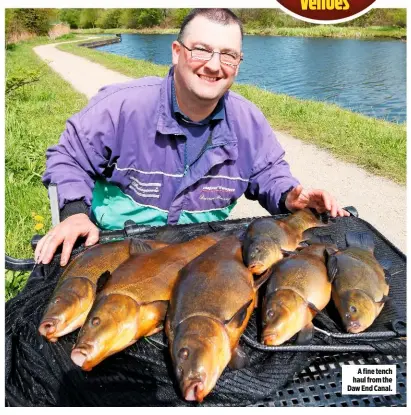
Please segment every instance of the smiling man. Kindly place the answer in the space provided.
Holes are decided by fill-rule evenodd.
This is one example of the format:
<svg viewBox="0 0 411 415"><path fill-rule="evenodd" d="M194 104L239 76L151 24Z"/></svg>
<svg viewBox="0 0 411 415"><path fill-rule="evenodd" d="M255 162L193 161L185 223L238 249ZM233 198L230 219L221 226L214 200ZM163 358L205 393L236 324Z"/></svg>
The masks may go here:
<svg viewBox="0 0 411 415"><path fill-rule="evenodd" d="M113 85L103 88L82 111L70 118L58 144L47 151L47 168L43 178L44 184L56 183L58 188L61 222L44 236L37 245L35 256L38 263L49 263L59 245L63 243L61 265L66 265L76 239L80 236L86 237L86 246L98 242L99 229L122 229L126 220L131 219L140 224L157 225L191 223L225 219L243 193L248 199L256 200L272 214L312 207L321 212L328 210L333 217L348 215L327 191L316 189L304 189L291 174L282 149L265 117L255 105L229 90L238 72L243 58L242 47L243 29L240 21L229 9L194 9L185 18L177 40L172 43L172 67L165 78L147 77L124 84Z"/></svg>

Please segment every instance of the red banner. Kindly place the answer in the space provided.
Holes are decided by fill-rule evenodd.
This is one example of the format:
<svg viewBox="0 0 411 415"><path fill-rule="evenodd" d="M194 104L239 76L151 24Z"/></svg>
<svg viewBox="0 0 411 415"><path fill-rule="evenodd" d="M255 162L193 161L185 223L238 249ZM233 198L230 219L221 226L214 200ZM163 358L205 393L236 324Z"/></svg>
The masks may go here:
<svg viewBox="0 0 411 415"><path fill-rule="evenodd" d="M362 14L362 12L373 4L376 0L277 0L283 7L297 15L301 16L307 19L322 21L340 20L349 18L358 14Z"/></svg>

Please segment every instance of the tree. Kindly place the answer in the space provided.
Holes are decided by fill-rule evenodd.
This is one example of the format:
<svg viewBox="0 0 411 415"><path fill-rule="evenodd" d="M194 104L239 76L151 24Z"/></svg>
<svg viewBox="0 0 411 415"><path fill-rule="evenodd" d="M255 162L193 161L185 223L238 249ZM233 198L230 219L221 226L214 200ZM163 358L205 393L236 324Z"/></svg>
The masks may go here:
<svg viewBox="0 0 411 415"><path fill-rule="evenodd" d="M35 34L40 35L46 35L50 27L50 21L54 15L54 9L26 8L20 9L14 9L13 15L13 19L17 21L24 28L28 31Z"/></svg>
<svg viewBox="0 0 411 415"><path fill-rule="evenodd" d="M139 9L123 9L119 21L120 26L127 28L131 28L133 29L137 28L138 24Z"/></svg>
<svg viewBox="0 0 411 415"><path fill-rule="evenodd" d="M163 17L163 13L162 9L157 9L152 8L148 9L139 9L139 13L137 21L138 27L152 27L160 24L161 21Z"/></svg>
<svg viewBox="0 0 411 415"><path fill-rule="evenodd" d="M181 8L179 9L173 9L171 14L172 16L172 21L173 27L175 27L179 28L181 25L184 19L190 11L192 9L186 8Z"/></svg>
<svg viewBox="0 0 411 415"><path fill-rule="evenodd" d="M83 9L68 8L66 9L60 9L59 12L59 19L63 22L69 24L71 29L77 29L80 25L80 20L81 10Z"/></svg>
<svg viewBox="0 0 411 415"><path fill-rule="evenodd" d="M102 10L100 9L94 9L86 8L88 9L83 9L81 10L80 19L80 27L83 28L92 28L96 27L96 22Z"/></svg>
<svg viewBox="0 0 411 415"><path fill-rule="evenodd" d="M96 22L96 26L102 28L106 29L111 28L118 28L120 25L120 20L123 10L124 9L105 9L105 10L101 12Z"/></svg>

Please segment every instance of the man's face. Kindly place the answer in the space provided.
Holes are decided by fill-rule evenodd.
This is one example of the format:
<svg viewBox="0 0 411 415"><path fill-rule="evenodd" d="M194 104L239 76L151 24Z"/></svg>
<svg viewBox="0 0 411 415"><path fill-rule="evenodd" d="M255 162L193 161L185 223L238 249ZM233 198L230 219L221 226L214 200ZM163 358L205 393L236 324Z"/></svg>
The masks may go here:
<svg viewBox="0 0 411 415"><path fill-rule="evenodd" d="M236 68L220 63L220 54L215 53L210 61L206 61L196 60L191 58L191 52L183 47L179 42L175 41L172 45L172 56L175 69L176 84L185 90L177 96L192 97L197 100L214 101L218 101L231 86L238 71L238 65ZM234 53L240 56L241 50L241 31L237 24L224 25L213 22L202 16L196 16L186 27L182 41L189 49L198 48L221 52Z"/></svg>

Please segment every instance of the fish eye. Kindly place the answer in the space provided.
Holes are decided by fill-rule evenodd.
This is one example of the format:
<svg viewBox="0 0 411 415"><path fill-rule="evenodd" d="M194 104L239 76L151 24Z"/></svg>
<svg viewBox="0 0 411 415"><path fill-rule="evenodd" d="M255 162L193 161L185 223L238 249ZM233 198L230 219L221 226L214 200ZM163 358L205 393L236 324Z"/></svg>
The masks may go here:
<svg viewBox="0 0 411 415"><path fill-rule="evenodd" d="M183 348L179 350L178 357L184 360L186 360L189 356L189 350L187 348Z"/></svg>
<svg viewBox="0 0 411 415"><path fill-rule="evenodd" d="M266 312L268 318L271 319L274 317L274 311L271 309L267 310L267 314Z"/></svg>
<svg viewBox="0 0 411 415"><path fill-rule="evenodd" d="M100 318L96 317L95 316L92 320L92 322L91 322L93 326L97 326L99 325L101 321Z"/></svg>
<svg viewBox="0 0 411 415"><path fill-rule="evenodd" d="M58 296L54 301L55 304L59 303L61 300L60 296L59 298Z"/></svg>
<svg viewBox="0 0 411 415"><path fill-rule="evenodd" d="M357 310L356 307L351 305L349 308L350 312L354 313L358 311Z"/></svg>

